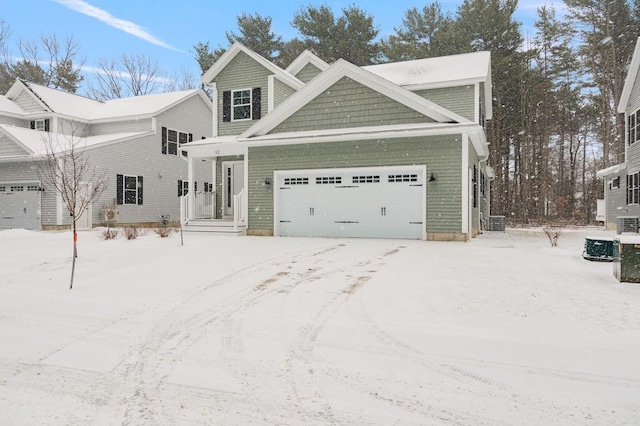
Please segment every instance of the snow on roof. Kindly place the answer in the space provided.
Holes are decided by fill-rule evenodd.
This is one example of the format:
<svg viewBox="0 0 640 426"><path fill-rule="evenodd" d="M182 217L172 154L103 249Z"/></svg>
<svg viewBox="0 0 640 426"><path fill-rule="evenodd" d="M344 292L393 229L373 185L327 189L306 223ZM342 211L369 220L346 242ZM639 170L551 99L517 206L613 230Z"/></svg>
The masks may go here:
<svg viewBox="0 0 640 426"><path fill-rule="evenodd" d="M487 80L490 76L490 52L474 52L470 53L423 59L392 63L367 66L362 68L401 86L427 85L465 80Z"/></svg>
<svg viewBox="0 0 640 426"><path fill-rule="evenodd" d="M131 116L148 115L156 113L191 95L200 91L199 89L186 90L116 99L101 102L78 95L32 83L24 82L53 112L86 120L98 120Z"/></svg>
<svg viewBox="0 0 640 426"><path fill-rule="evenodd" d="M194 90L178 91L155 94L110 100L105 102L95 109L89 118L95 120L138 115L149 115L160 111L183 99L188 97L200 91L200 89L192 89Z"/></svg>
<svg viewBox="0 0 640 426"><path fill-rule="evenodd" d="M14 102L3 95L0 95L0 111L15 114L20 114L20 115L24 114L24 112L19 106L19 105Z"/></svg>
<svg viewBox="0 0 640 426"><path fill-rule="evenodd" d="M4 131L18 141L35 155L46 154L45 143L48 136L53 134L35 130L9 125L0 124L0 129ZM83 147L90 147L101 143L121 140L130 138L141 135L148 132L125 132L121 133L117 133L85 137L80 140ZM58 139L64 146L65 138L65 134L57 134Z"/></svg>
<svg viewBox="0 0 640 426"><path fill-rule="evenodd" d="M24 82L27 87L45 104L54 112L78 118L85 118L103 103L75 94L29 82Z"/></svg>

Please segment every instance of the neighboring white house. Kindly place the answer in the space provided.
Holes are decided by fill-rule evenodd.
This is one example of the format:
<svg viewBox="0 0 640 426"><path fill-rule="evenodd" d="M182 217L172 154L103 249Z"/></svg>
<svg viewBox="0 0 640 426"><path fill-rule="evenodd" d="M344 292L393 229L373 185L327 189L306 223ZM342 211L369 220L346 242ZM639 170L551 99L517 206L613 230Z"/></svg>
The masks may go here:
<svg viewBox="0 0 640 426"><path fill-rule="evenodd" d="M234 43L202 77L202 82L212 89L214 101L213 137L184 146L192 169L202 160L210 161L216 169L216 218L233 217L247 228L245 233L255 235L398 238L440 240L467 240L482 230L490 211L489 181L493 178L484 121L492 117L491 60L489 51L362 67L341 60L329 65L307 50L286 69L282 69L239 43ZM189 210L194 211L195 197Z"/></svg>
<svg viewBox="0 0 640 426"><path fill-rule="evenodd" d="M603 217L607 229L617 229L621 232L632 231L637 232L640 214L640 37L638 37L635 49L623 89L617 111L625 116L625 161L597 172L597 177L604 179L604 203L600 204L598 211Z"/></svg>
<svg viewBox="0 0 640 426"><path fill-rule="evenodd" d="M45 150L44 142L50 138L58 139L64 146L68 138L79 139L91 164L106 172L109 182L109 187L78 222L80 229L104 224L103 206L112 202L117 206L119 224L141 225L159 223L165 218L177 222L180 212L180 198L188 184L187 158L180 151L181 146L212 135L212 105L205 93L200 89L118 99L101 102L17 79L5 96L0 96L0 228L55 229L69 226L70 219L59 195L40 181L38 162L42 161ZM196 166L194 187L201 192L210 190L212 169L203 163Z"/></svg>

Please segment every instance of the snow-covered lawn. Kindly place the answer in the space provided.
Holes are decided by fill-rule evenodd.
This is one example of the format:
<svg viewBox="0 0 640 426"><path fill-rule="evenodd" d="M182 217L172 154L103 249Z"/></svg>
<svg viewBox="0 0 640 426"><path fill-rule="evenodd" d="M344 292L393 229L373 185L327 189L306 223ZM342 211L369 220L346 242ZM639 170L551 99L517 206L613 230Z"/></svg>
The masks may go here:
<svg viewBox="0 0 640 426"><path fill-rule="evenodd" d="M70 232L0 231L0 425L343 425L609 425L640 424L640 285L616 282L610 263L587 262L581 258L585 235L615 235L595 229L565 231L554 249L539 230L509 230L505 233L486 233L467 243L384 240L229 237L187 234L182 247L178 233L164 239L152 233L134 240L102 241L97 230L80 232L75 289L67 290L71 261Z"/></svg>

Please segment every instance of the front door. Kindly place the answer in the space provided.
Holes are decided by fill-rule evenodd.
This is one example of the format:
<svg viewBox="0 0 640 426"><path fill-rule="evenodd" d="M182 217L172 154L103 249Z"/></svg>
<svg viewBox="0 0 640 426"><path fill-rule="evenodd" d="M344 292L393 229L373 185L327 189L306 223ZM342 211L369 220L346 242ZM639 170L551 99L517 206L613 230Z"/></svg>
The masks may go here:
<svg viewBox="0 0 640 426"><path fill-rule="evenodd" d="M239 194L244 187L244 162L223 162L223 208L223 216L233 216L234 212L234 196Z"/></svg>

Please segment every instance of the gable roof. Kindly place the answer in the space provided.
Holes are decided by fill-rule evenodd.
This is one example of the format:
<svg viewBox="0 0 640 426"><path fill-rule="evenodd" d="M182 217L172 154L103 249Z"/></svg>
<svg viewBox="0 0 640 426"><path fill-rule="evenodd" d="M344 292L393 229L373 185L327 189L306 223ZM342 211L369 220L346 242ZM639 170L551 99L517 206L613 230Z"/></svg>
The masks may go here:
<svg viewBox="0 0 640 426"><path fill-rule="evenodd" d="M481 51L454 55L375 65L362 67L375 74L407 89L412 91L431 88L448 87L455 85L472 84L479 82L485 82L485 101L487 118L490 119L492 115L491 53L487 51Z"/></svg>
<svg viewBox="0 0 640 426"><path fill-rule="evenodd" d="M430 101L364 69L343 60L339 59L325 71L312 80L304 87L292 95L277 107L242 134L241 138L263 135L269 132L304 106L341 79L347 77L422 114L431 118L438 122L448 122L469 123L469 120Z"/></svg>
<svg viewBox="0 0 640 426"><path fill-rule="evenodd" d="M625 113L628 104L630 100L632 90L638 74L640 66L640 37L638 37L632 59L628 73L625 82L624 86L618 106L618 113Z"/></svg>
<svg viewBox="0 0 640 426"><path fill-rule="evenodd" d="M285 70L292 75L297 75L308 63L314 66L322 72L329 68L330 65L308 50L304 50Z"/></svg>
<svg viewBox="0 0 640 426"><path fill-rule="evenodd" d="M50 112L87 121L98 120L105 120L133 116L138 117L158 114L180 102L190 97L198 95L204 100L206 105L212 108L211 102L201 89L196 89L114 99L103 102L33 83L20 80L16 80L5 96L0 97L0 111L14 112L23 115L25 114L13 100L23 91L27 92Z"/></svg>
<svg viewBox="0 0 640 426"><path fill-rule="evenodd" d="M14 115L22 115L26 113L19 105L8 98L6 96L0 95L0 111Z"/></svg>
<svg viewBox="0 0 640 426"><path fill-rule="evenodd" d="M48 135L55 135L39 131L11 125L0 124L0 131L8 136L26 151L30 153L26 155L36 156L46 154L45 142ZM80 138L83 147L92 147L99 144L124 140L139 136L150 132L121 132L123 133L105 134ZM59 134L55 136L63 143L65 135Z"/></svg>
<svg viewBox="0 0 640 426"><path fill-rule="evenodd" d="M279 79L294 89L298 89L304 86L304 83L291 74L287 72L263 57L249 49L240 43L236 41L214 64L211 68L204 73L201 79L202 83L206 85L212 81L238 54L242 52L246 54L273 74L279 77Z"/></svg>

